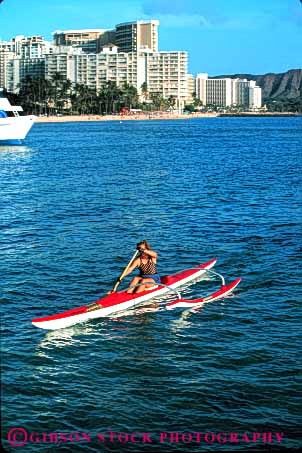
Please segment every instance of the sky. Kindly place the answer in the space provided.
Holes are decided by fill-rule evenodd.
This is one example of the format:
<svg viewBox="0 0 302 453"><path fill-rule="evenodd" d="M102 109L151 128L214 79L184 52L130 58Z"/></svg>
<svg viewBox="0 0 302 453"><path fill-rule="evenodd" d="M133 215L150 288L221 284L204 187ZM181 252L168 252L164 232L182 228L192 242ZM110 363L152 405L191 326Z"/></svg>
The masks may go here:
<svg viewBox="0 0 302 453"><path fill-rule="evenodd" d="M159 50L185 50L189 52L189 71L193 74L206 72L209 76L240 73L261 74L272 72L284 72L290 69L302 69L302 0L296 0L0 0L0 40L8 40L17 35L33 36L41 35L48 40L52 39L51 33L56 30L94 28L109 29L122 22L138 20L158 19L160 23L159 30Z"/></svg>

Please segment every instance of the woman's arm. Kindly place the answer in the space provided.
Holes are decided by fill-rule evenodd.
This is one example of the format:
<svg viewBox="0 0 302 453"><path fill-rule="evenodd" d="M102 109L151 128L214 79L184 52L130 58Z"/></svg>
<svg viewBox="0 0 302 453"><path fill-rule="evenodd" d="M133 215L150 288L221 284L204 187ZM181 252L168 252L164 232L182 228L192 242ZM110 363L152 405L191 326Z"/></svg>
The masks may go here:
<svg viewBox="0 0 302 453"><path fill-rule="evenodd" d="M156 252L152 250L150 250L146 248L140 248L143 249L143 252L148 255L151 256L151 257L156 259L158 255L157 252Z"/></svg>
<svg viewBox="0 0 302 453"><path fill-rule="evenodd" d="M125 274L125 276L129 275L135 268L139 266L139 259L137 258L129 268Z"/></svg>

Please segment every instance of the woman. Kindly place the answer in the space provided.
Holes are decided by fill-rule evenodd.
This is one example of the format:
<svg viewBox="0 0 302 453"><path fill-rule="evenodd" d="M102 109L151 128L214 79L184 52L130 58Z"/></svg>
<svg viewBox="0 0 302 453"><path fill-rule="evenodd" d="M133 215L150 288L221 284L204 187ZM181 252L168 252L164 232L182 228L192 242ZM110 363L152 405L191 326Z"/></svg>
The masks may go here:
<svg viewBox="0 0 302 453"><path fill-rule="evenodd" d="M150 289L157 284L160 284L160 277L156 270L157 256L158 256L156 252L152 250L148 242L144 240L137 244L137 249L140 253L139 257L135 259L132 265L127 271L126 275L130 274L135 268L138 268L140 272L139 275L133 278L127 291L127 293L139 293L144 291Z"/></svg>

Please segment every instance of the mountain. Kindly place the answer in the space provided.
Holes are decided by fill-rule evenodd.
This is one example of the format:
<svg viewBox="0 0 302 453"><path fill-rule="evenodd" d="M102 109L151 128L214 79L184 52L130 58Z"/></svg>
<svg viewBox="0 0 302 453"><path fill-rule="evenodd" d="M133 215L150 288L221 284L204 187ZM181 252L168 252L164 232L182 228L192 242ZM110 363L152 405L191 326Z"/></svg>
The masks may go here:
<svg viewBox="0 0 302 453"><path fill-rule="evenodd" d="M283 73L270 73L262 75L244 74L239 74L216 76L213 78L222 78L226 77L231 78L244 78L250 80L255 80L262 89L263 102L282 101L289 101L302 100L302 69L293 69Z"/></svg>

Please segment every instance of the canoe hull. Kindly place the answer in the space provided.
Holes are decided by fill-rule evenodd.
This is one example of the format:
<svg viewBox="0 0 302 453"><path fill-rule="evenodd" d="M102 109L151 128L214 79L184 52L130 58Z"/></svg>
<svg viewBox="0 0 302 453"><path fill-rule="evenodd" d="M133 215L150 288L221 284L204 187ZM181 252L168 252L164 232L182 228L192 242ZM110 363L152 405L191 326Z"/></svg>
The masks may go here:
<svg viewBox="0 0 302 453"><path fill-rule="evenodd" d="M32 324L39 328L50 330L55 330L68 327L80 323L85 322L89 320L108 316L115 313L132 308L153 298L161 296L167 293L171 292L171 288L174 289L187 284L198 278L208 270L214 266L217 260L214 259L206 263L201 264L194 269L190 269L171 276L163 277L161 280L163 284L168 286L159 287L155 289L132 295L122 292L115 293L104 297L94 303L91 310L91 306L84 306L58 314L41 318L32 319Z"/></svg>

